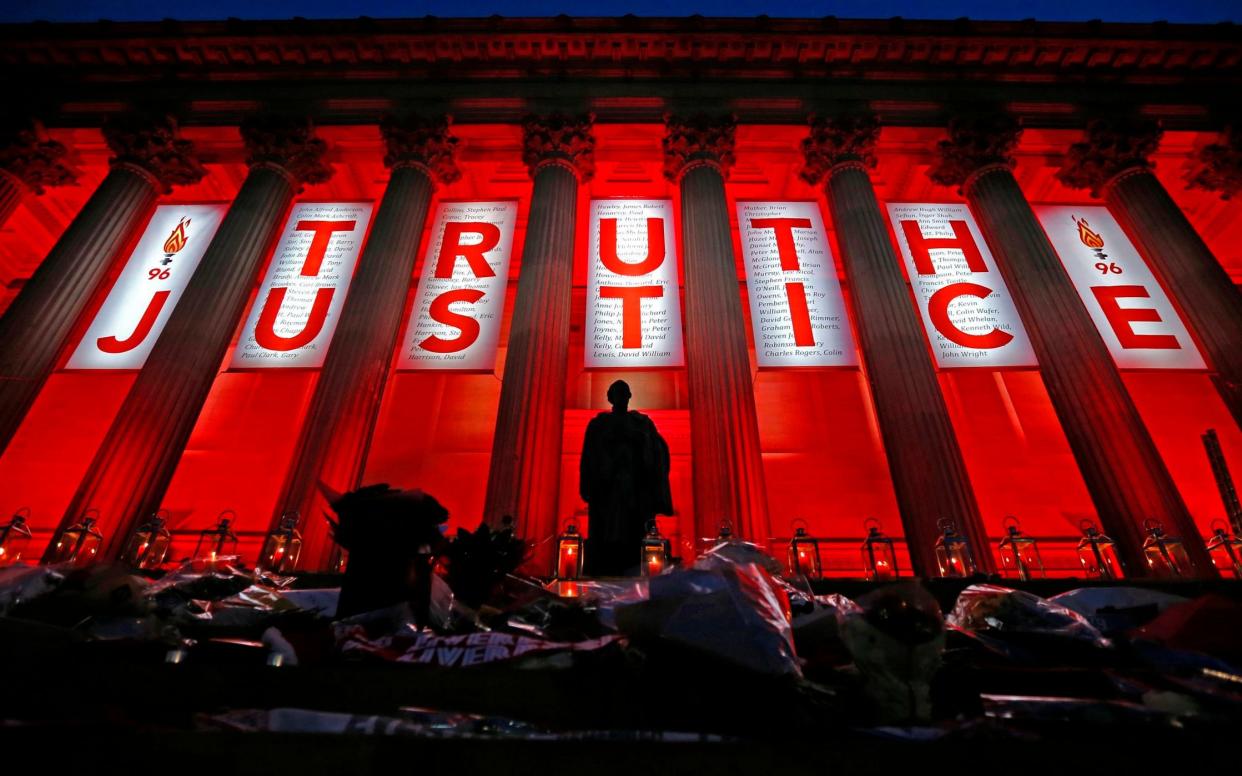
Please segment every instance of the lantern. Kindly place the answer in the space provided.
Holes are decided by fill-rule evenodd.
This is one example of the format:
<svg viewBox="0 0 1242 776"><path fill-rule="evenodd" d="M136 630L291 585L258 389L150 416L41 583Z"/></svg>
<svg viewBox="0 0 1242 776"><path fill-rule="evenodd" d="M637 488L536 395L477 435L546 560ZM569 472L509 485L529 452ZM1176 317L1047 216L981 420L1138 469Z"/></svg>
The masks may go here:
<svg viewBox="0 0 1242 776"><path fill-rule="evenodd" d="M338 544L333 547L328 566L329 573L333 573L344 574L348 564L348 551Z"/></svg>
<svg viewBox="0 0 1242 776"><path fill-rule="evenodd" d="M1001 540L999 547L1003 570L1006 574L1015 573L1020 580L1028 581L1036 576L1041 577L1046 576L1036 541L1020 531L1018 520L1013 516L1007 516L1003 524L1008 534Z"/></svg>
<svg viewBox="0 0 1242 776"><path fill-rule="evenodd" d="M206 529L201 532L193 555L193 559L208 558L209 568L213 568L220 557L236 554L238 538L230 527L232 519L236 518L236 513L232 510L225 510L219 514L217 525L213 528Z"/></svg>
<svg viewBox="0 0 1242 776"><path fill-rule="evenodd" d="M1144 522L1144 529L1148 532L1142 548L1147 564L1155 577L1184 577L1189 576L1191 565L1181 538L1166 535L1161 523L1154 519L1149 519Z"/></svg>
<svg viewBox="0 0 1242 776"><path fill-rule="evenodd" d="M16 511L9 523L0 527L0 567L19 563L32 538L32 533L27 524L27 519L31 513L29 507L24 507Z"/></svg>
<svg viewBox="0 0 1242 776"><path fill-rule="evenodd" d="M864 522L864 527L868 527L868 533L861 547L864 575L868 580L879 581L895 579L899 573L895 553L893 540L882 533L880 529L881 525L877 519L870 518Z"/></svg>
<svg viewBox="0 0 1242 776"><path fill-rule="evenodd" d="M671 545L668 539L661 536L656 521L651 519L647 526L647 533L642 542L641 549L640 569L643 576L658 576L667 568L671 559Z"/></svg>
<svg viewBox="0 0 1242 776"><path fill-rule="evenodd" d="M558 538L557 545L556 576L557 580L576 580L582 576L584 547L583 537L579 534L576 522L571 520L566 526L563 534Z"/></svg>
<svg viewBox="0 0 1242 776"><path fill-rule="evenodd" d="M942 532L935 545L935 553L940 575L944 577L966 577L977 573L967 538L957 533L955 522L947 519L943 519L938 522L938 527Z"/></svg>
<svg viewBox="0 0 1242 776"><path fill-rule="evenodd" d="M80 522L72 525L63 531L51 554L50 563L70 562L76 565L87 565L97 556L102 544L103 535L96 527L98 511L91 509L84 514Z"/></svg>
<svg viewBox="0 0 1242 776"><path fill-rule="evenodd" d="M1207 544L1208 551L1218 569L1231 571L1236 578L1242 578L1242 538L1227 533L1228 524L1224 520L1218 519L1212 522L1214 534Z"/></svg>
<svg viewBox="0 0 1242 776"><path fill-rule="evenodd" d="M822 578L822 569L819 550L819 540L807 534L805 521L797 520L804 524L796 526L789 546L789 561L788 565L790 574L794 576L805 576L809 579L817 580Z"/></svg>
<svg viewBox="0 0 1242 776"><path fill-rule="evenodd" d="M1110 580L1123 578L1122 567L1116 552L1115 543L1107 536L1099 532L1095 524L1088 520L1082 520L1079 526L1084 535L1077 547L1079 561L1089 578L1096 578Z"/></svg>
<svg viewBox="0 0 1242 776"><path fill-rule="evenodd" d="M286 514L282 517L278 528L267 535L260 557L260 566L266 570L278 573L289 573L296 567L302 546L302 538L298 529L299 513L295 511Z"/></svg>
<svg viewBox="0 0 1242 776"><path fill-rule="evenodd" d="M121 557L121 561L139 569L158 569L165 561L170 548L171 536L166 527L167 521L167 512L161 509L135 531Z"/></svg>

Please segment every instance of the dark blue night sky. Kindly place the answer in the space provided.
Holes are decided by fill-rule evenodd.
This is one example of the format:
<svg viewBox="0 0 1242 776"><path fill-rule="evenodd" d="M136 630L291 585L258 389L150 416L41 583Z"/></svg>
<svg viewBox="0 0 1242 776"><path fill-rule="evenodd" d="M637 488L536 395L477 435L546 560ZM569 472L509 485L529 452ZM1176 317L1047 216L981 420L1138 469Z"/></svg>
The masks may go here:
<svg viewBox="0 0 1242 776"><path fill-rule="evenodd" d="M466 4L458 0L433 0L398 2L391 0L212 0L205 2L158 0L0 0L0 21L91 21L103 18L121 20L245 18L249 19L312 18L459 16L552 16L563 13L575 16L614 16L629 13L645 16L751 16L877 18L900 16L910 18L1037 19L1047 21L1061 20L1156 21L1211 23L1242 20L1242 0L1027 0L1023 3L980 0L838 0L831 2L795 2L776 0L722 0L710 2L683 0L598 0L588 3L572 0L478 0Z"/></svg>

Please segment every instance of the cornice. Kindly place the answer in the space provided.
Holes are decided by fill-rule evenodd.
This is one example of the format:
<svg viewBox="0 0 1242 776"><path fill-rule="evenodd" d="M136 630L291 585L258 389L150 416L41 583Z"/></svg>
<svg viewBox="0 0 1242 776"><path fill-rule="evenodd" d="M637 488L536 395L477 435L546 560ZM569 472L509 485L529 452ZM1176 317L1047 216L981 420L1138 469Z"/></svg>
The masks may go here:
<svg viewBox="0 0 1242 776"><path fill-rule="evenodd" d="M1001 68L1018 71L1074 69L1086 71L1124 70L1139 73L1192 72L1242 66L1242 29L1232 24L1202 25L819 19L639 19L632 17L588 19L491 19L339 20L243 21L0 25L0 63L12 67L87 66L100 69L233 68L261 70L314 66L385 67L417 64L462 67L542 63L566 66L673 65L692 63L771 68L856 65Z"/></svg>

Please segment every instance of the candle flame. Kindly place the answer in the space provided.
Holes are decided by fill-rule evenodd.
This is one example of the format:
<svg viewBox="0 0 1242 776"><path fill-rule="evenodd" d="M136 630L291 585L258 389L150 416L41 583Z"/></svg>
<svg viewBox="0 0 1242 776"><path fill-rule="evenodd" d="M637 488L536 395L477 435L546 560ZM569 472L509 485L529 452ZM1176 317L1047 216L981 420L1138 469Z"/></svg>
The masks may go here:
<svg viewBox="0 0 1242 776"><path fill-rule="evenodd" d="M1102 249L1105 243L1101 235L1093 230L1089 228L1088 222L1084 219L1080 219L1074 218L1075 222L1078 228L1078 233L1080 241L1087 247L1096 250Z"/></svg>
<svg viewBox="0 0 1242 776"><path fill-rule="evenodd" d="M166 240L163 247L164 253L171 256L183 249L188 241L188 237L186 233L186 228L190 223L190 219L183 217L172 231Z"/></svg>

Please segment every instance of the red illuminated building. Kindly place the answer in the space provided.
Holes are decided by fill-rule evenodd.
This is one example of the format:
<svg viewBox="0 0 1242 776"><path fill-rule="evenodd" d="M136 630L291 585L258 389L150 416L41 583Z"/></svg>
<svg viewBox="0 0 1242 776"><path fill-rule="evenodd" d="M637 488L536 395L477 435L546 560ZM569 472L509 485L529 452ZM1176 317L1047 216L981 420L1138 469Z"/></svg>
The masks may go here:
<svg viewBox="0 0 1242 776"><path fill-rule="evenodd" d="M253 564L267 535L297 513L303 570L326 570L335 558L317 482L341 491L372 481L427 489L450 509L452 528L512 515L548 572L555 538L581 507L576 479L584 429L621 377L671 446L674 516L659 521L677 556L694 555L728 519L735 533L783 555L797 524L818 541L824 577L864 576L859 550L873 517L895 541L900 572L935 575L940 521L952 521L981 571L999 571L1007 516L1016 516L1050 577L1083 575L1076 549L1088 520L1113 539L1129 576L1150 573L1142 548L1151 519L1186 545L1189 577L1216 574L1205 546L1213 521L1229 517L1201 437L1215 428L1224 461L1242 473L1242 208L1242 125L1229 123L1242 85L1242 38L1233 26L812 20L562 19L393 20L25 25L0 27L0 60L12 122L0 150L0 513L29 507L30 557L44 553L90 510L97 510L103 558L119 556L137 529L162 509L179 559L230 509L240 552Z"/></svg>

